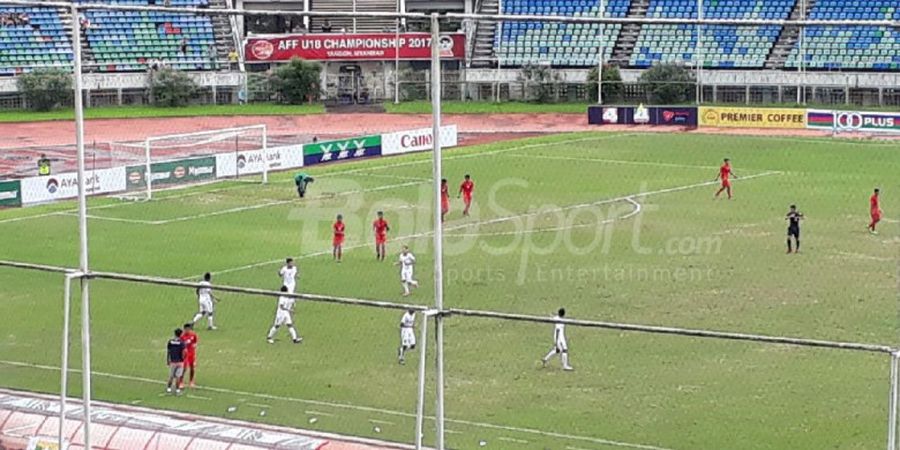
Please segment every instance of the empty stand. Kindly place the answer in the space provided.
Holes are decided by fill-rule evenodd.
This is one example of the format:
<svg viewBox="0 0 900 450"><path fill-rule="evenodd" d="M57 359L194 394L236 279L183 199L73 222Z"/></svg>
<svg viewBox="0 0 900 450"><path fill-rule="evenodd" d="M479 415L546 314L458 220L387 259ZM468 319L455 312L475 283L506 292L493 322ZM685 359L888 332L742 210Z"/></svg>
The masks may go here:
<svg viewBox="0 0 900 450"><path fill-rule="evenodd" d="M73 57L67 17L55 8L35 7L17 7L0 5L0 42L0 75L12 75L28 71L35 67L44 66L55 66L70 67Z"/></svg>
<svg viewBox="0 0 900 450"><path fill-rule="evenodd" d="M342 29L347 33L357 32L362 33L373 32L394 31L396 27L396 20L389 18L360 17L356 18L342 17L323 18L317 17L311 19L311 32L317 33L322 32L322 26L326 20L331 23L332 32L337 33ZM397 12L399 0L310 0L310 10L318 12L387 12L392 13Z"/></svg>
<svg viewBox="0 0 900 450"><path fill-rule="evenodd" d="M900 70L900 29L883 27L865 26L817 26L806 29L804 47L804 67L815 70ZM856 20L900 20L900 0L817 0L811 9L809 15L810 19L825 20L851 19ZM792 50L786 64L787 68L798 68L800 59L800 46L798 42Z"/></svg>
<svg viewBox="0 0 900 450"><path fill-rule="evenodd" d="M84 15L88 25L84 31L87 44L99 71L145 71L151 62L157 60L173 68L181 70L210 70L216 68L215 60L219 58L219 51L214 37L212 21L209 17L190 13L177 13L150 11L131 11L89 10ZM164 5L164 0L106 0L99 3L138 5ZM209 0L170 0L170 6L204 8L209 6ZM83 3L98 3L94 0L77 0Z"/></svg>
<svg viewBox="0 0 900 450"><path fill-rule="evenodd" d="M555 66L567 66L586 67L598 65L598 50L603 39L604 61L609 59L620 30L621 25L577 24L566 24L546 22L522 21L520 22L505 22L498 28L495 49L497 55L503 65L520 65L532 63L548 63ZM562 15L578 17L600 17L600 6L598 1L586 0L508 0L503 3L503 13L517 15ZM630 0L609 0L604 2L604 17L625 17L628 11Z"/></svg>

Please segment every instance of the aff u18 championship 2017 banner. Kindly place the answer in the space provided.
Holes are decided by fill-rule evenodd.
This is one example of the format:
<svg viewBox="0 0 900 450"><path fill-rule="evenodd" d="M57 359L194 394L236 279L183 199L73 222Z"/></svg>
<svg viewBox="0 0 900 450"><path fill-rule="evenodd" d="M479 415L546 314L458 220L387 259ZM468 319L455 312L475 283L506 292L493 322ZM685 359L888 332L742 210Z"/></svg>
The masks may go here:
<svg viewBox="0 0 900 450"><path fill-rule="evenodd" d="M839 132L863 132L886 133L900 133L900 113L892 113L820 110L807 110L807 128L829 130Z"/></svg>
<svg viewBox="0 0 900 450"><path fill-rule="evenodd" d="M274 35L248 37L245 43L245 57L247 61L287 61L295 57L308 60L331 61L340 61L393 60L398 57L402 60L429 60L431 56L431 33L407 33L398 34L392 33L372 33L360 34L330 33L295 35ZM441 35L439 42L441 59L463 59L465 55L465 35L460 33Z"/></svg>

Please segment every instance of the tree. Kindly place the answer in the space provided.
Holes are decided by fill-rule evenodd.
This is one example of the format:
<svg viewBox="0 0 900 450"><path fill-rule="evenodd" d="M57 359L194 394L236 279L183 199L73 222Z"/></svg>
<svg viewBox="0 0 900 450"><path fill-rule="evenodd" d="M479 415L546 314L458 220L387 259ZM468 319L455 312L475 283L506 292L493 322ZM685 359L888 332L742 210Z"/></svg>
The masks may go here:
<svg viewBox="0 0 900 450"><path fill-rule="evenodd" d="M279 94L282 102L290 104L300 104L309 102L320 94L320 75L322 67L319 63L307 61L299 58L293 58L289 63L276 68L272 81L273 86Z"/></svg>
<svg viewBox="0 0 900 450"><path fill-rule="evenodd" d="M188 105L192 97L198 88L197 84L186 73L165 67L150 71L151 102L153 105L167 107L182 107Z"/></svg>
<svg viewBox="0 0 900 450"><path fill-rule="evenodd" d="M624 89L620 72L618 67L613 65L603 65L602 79L603 83L602 88L603 103L608 104L622 101L623 97ZM597 89L598 69L595 67L588 72L588 81L587 85L589 92L589 98L596 103L597 99Z"/></svg>
<svg viewBox="0 0 900 450"><path fill-rule="evenodd" d="M49 111L59 106L71 104L74 98L72 74L62 69L48 68L46 69L38 69L20 76L17 81L18 90L24 95L27 105L32 109L38 111Z"/></svg>
<svg viewBox="0 0 900 450"><path fill-rule="evenodd" d="M688 68L681 65L665 63L667 64L658 64L647 70L640 76L639 80L651 103L656 104L679 104L689 102L693 99L696 83L693 73Z"/></svg>
<svg viewBox="0 0 900 450"><path fill-rule="evenodd" d="M559 74L555 72L547 65L527 64L522 67L518 78L519 82L523 84L523 91L525 100L538 103L548 103L555 99L556 87L561 81Z"/></svg>

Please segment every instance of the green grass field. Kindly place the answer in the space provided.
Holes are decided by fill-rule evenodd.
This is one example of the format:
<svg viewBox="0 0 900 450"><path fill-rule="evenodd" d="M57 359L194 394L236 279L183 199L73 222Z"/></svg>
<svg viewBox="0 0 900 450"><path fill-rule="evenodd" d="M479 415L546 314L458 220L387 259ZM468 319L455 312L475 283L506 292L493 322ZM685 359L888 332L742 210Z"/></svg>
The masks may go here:
<svg viewBox="0 0 900 450"><path fill-rule="evenodd" d="M452 150L445 154L444 171L454 189L465 172L476 181L476 211L466 219L456 198L445 229L446 306L545 315L564 305L572 318L674 326L884 344L897 343L897 283L898 229L895 221L883 222L880 236L866 233L869 194L874 186L882 187L885 216L897 218L896 169L900 164L897 145L835 141L674 134L648 135L598 133L555 136ZM887 425L888 363L885 355L575 328L567 329L574 372L540 368L539 359L551 345L552 326L451 317L446 328L448 446L458 448L533 449L869 449L883 447ZM283 333L275 346L263 339L273 317L275 299L225 294L217 309L218 332L201 330L199 388L180 398L162 395L165 373L163 347L172 329L191 318L197 307L192 290L97 280L92 283L94 397L103 400L245 419L404 442L412 442L418 355L401 367L396 362L398 311L299 302L296 320L305 343L292 346ZM306 169L317 178L306 201L295 200L289 173L273 174L268 185L233 182L162 192L149 204L94 197L89 203L92 268L195 280L204 271L214 272L214 283L276 290L278 261L287 256L299 257L301 292L403 302L396 267L374 260L369 223L378 209L392 222L390 253L409 243L419 260L416 276L423 285L408 301L427 305L433 301L429 153ZM0 268L0 386L54 393L59 389L62 276ZM73 202L0 212L2 259L77 266L77 226ZM793 202L806 214L801 254L785 255L785 212ZM731 157L737 176L734 200L713 200L716 169L724 156ZM343 265L331 261L329 224L338 211L347 218L348 246ZM79 365L78 331L73 331L73 365Z"/></svg>

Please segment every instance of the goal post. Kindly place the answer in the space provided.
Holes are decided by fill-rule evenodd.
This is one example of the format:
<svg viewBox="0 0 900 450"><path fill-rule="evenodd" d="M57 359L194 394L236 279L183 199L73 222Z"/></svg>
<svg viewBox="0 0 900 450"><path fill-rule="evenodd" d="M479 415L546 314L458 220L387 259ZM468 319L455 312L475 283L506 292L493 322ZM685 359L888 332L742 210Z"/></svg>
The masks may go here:
<svg viewBox="0 0 900 450"><path fill-rule="evenodd" d="M266 124L254 125L177 134L150 136L140 143L114 143L109 146L119 159L127 162L128 191L124 197L139 200L151 200L156 191L183 187L189 185L227 180L263 184L267 183L271 156L269 152Z"/></svg>

